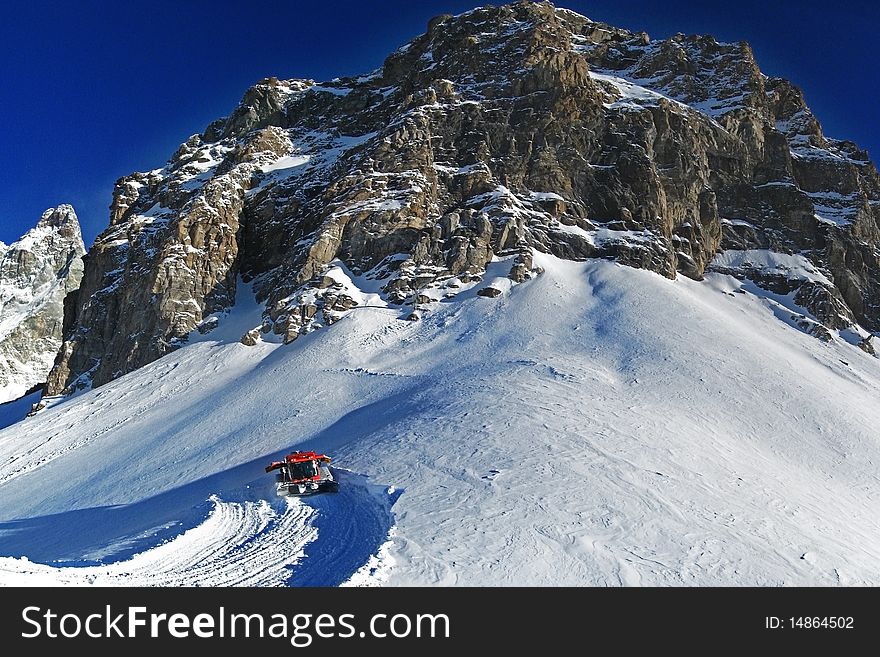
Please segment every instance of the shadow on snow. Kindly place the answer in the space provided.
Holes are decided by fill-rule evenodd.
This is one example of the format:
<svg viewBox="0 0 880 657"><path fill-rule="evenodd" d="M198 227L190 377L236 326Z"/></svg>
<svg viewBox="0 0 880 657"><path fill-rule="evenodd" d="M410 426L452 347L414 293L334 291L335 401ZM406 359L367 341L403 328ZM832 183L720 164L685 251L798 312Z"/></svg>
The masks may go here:
<svg viewBox="0 0 880 657"><path fill-rule="evenodd" d="M31 561L61 567L91 566L122 561L170 540L205 521L212 509L211 496L215 495L224 501L249 501L268 500L280 511L283 502L275 496L274 479L264 473L264 467L271 460L281 458L292 449L332 451L351 441L362 438L373 428L400 415L400 405L413 402L402 394L354 410L311 438L284 451L276 452L132 504L79 509L56 514L0 522L0 555L12 557L26 556ZM333 586L342 583L367 562L387 539L394 522L392 507L403 491L369 483L367 476L336 468L341 485L339 493L315 495L301 500L316 511L311 524L318 529L318 538L306 546L304 557L294 566L287 584L295 586Z"/></svg>

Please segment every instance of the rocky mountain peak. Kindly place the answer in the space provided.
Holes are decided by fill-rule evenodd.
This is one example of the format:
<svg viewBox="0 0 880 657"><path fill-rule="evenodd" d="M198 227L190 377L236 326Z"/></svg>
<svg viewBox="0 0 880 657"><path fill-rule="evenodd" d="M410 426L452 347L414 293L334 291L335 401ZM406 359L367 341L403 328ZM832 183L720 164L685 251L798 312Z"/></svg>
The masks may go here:
<svg viewBox="0 0 880 657"><path fill-rule="evenodd" d="M83 272L83 256L85 252L78 220L73 208L68 204L45 210L35 227L12 245L0 247L0 402L14 399L35 385L44 383L62 341L65 297L78 288Z"/></svg>
<svg viewBox="0 0 880 657"><path fill-rule="evenodd" d="M84 283L66 322L70 329L49 383L51 393L103 383L152 361L185 342L193 330L209 331L234 302L240 279L250 284L265 307L263 321L244 340L290 340L335 321L356 306L358 294L332 272L378 288L384 302L413 320L482 278L489 262L507 261L512 285L537 276L531 257L536 249L566 259L605 258L673 278L680 274L699 280L710 269L749 279L789 296L793 325L824 338L851 326L846 339L870 343L869 332L880 330L880 177L865 153L849 142L827 138L794 84L762 75L749 44L678 34L662 40L601 23L546 3L521 2L432 18L425 33L393 52L376 72L326 81L267 78L246 91L239 107L184 143L163 168L120 178L115 190L109 226L90 251ZM481 295L491 299L506 286L485 281Z"/></svg>
<svg viewBox="0 0 880 657"><path fill-rule="evenodd" d="M62 204L53 208L49 208L42 214L40 219L37 224L36 228L56 228L65 231L69 234L79 233L80 229L78 218L73 207L68 204Z"/></svg>

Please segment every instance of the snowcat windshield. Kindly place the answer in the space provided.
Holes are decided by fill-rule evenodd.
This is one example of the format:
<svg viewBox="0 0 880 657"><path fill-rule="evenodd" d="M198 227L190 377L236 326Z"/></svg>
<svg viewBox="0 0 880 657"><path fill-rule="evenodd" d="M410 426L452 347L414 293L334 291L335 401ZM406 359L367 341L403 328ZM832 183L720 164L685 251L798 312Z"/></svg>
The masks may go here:
<svg viewBox="0 0 880 657"><path fill-rule="evenodd" d="M289 477L293 481L315 477L316 473L314 462L310 461L305 462L295 463L289 463L288 466Z"/></svg>

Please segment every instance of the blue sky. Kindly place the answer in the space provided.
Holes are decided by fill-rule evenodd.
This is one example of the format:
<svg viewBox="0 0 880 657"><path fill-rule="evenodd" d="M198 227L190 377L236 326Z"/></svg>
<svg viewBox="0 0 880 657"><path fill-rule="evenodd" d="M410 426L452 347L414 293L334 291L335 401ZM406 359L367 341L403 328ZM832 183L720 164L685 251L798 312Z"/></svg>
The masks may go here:
<svg viewBox="0 0 880 657"><path fill-rule="evenodd" d="M0 15L0 240L10 243L35 223L44 208L66 202L75 205L88 243L106 226L113 183L120 175L161 166L186 137L202 130L211 120L229 113L249 85L265 76L327 78L368 71L379 66L388 53L423 30L429 18L440 13L457 13L474 7L479 1L423 0L288 2L202 0L134 2L52 1L4 2ZM749 40L765 73L787 77L802 87L828 135L856 140L876 158L880 152L880 68L876 65L880 3L854 0L840 2L751 0L725 1L560 0L556 3L610 24L647 31L654 39L680 32L713 34L722 41Z"/></svg>

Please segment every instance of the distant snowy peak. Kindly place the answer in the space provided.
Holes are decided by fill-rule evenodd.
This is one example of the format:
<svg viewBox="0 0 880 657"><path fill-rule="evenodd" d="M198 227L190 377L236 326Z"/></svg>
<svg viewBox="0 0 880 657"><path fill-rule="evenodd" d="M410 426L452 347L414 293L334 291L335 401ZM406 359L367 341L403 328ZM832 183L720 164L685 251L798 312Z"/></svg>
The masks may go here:
<svg viewBox="0 0 880 657"><path fill-rule="evenodd" d="M85 250L77 217L71 205L62 205L45 211L35 227L13 244L0 247L0 403L17 398L34 386L45 382L61 343L65 296L78 288L83 272L83 257Z"/></svg>
<svg viewBox="0 0 880 657"><path fill-rule="evenodd" d="M880 330L880 177L865 153L851 143L827 138L794 84L762 74L748 45L679 34L663 40L600 23L544 2L521 2L432 18L425 33L389 55L381 68L368 74L325 81L267 78L247 90L237 108L182 144L163 168L120 178L115 190L109 225L90 251L84 286L68 317L70 330L48 383L52 394L103 384L157 359L189 340L193 331L210 332L234 302L240 279L251 285L264 309L262 322L248 331L243 341L291 341L354 310L357 299L328 281L328 271L338 267L372 282L372 292L404 319L418 319L484 276L490 262L506 262L510 284L528 281L541 271L533 262L537 251L569 260L608 259L673 278L680 274L699 280L712 268L793 294L795 308L830 331L845 320L861 335ZM489 298L503 294L509 285L489 281L479 292ZM748 259L725 255L713 265L717 253L750 252Z"/></svg>
<svg viewBox="0 0 880 657"><path fill-rule="evenodd" d="M7 248L7 252L27 252L38 256L48 256L46 262L51 265L56 255L70 247L74 247L81 251L80 255L84 254L85 250L78 218L71 205L62 204L57 207L45 210L35 227L26 232L20 239Z"/></svg>
<svg viewBox="0 0 880 657"><path fill-rule="evenodd" d="M81 235L79 221L74 209L70 204L61 204L59 206L45 210L37 224L36 229L45 228L58 229L60 234L72 237L79 235L81 241Z"/></svg>

